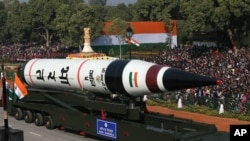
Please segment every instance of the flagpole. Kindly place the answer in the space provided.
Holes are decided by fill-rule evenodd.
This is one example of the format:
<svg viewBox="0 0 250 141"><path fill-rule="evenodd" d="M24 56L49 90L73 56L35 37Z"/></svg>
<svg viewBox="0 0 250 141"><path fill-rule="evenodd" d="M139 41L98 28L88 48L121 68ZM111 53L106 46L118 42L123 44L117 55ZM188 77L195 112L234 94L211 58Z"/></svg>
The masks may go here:
<svg viewBox="0 0 250 141"><path fill-rule="evenodd" d="M4 141L8 141L9 140L8 133L9 128L8 125L8 118L7 105L7 101L6 86L6 81L4 69L4 64L1 65L3 77L2 78L2 92L3 98L2 96L3 100L2 98L3 108L3 112L4 122L5 132Z"/></svg>

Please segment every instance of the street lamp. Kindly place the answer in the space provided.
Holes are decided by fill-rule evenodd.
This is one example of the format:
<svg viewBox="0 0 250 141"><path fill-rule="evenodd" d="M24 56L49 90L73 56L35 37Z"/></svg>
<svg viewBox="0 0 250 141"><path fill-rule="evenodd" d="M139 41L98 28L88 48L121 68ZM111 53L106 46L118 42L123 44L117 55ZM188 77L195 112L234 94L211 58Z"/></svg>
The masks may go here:
<svg viewBox="0 0 250 141"><path fill-rule="evenodd" d="M133 34L133 31L131 27L128 27L126 31L126 36L128 40L129 48L129 54L130 52L129 57L131 60L131 38Z"/></svg>

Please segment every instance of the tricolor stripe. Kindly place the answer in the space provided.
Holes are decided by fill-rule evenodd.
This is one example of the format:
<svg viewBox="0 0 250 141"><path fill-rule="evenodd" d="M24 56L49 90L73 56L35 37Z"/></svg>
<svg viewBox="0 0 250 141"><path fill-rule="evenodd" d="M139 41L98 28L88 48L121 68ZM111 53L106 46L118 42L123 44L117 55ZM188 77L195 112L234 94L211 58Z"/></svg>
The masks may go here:
<svg viewBox="0 0 250 141"><path fill-rule="evenodd" d="M133 72L135 73L131 72L129 74L129 79L130 87L138 87L138 76L137 78L138 72Z"/></svg>
<svg viewBox="0 0 250 141"><path fill-rule="evenodd" d="M133 30L133 34L142 34L149 33L147 34L162 33L169 33L169 29L168 28L164 23L165 22L151 21L132 21L134 22L130 22L130 26L131 26ZM111 22L105 22L104 25L104 29L103 27L102 34L104 35L108 35L107 30L105 30L111 26ZM150 27L155 27L153 28L148 28Z"/></svg>
<svg viewBox="0 0 250 141"><path fill-rule="evenodd" d="M141 21L143 22L134 21L136 22L130 22L130 25L133 30L133 40L136 41L135 44L136 45L152 43L166 43L166 39L169 38L171 38L171 33L164 23L164 22L143 21ZM107 29L110 27L111 23L112 22L105 22L104 25L104 27L102 31L102 35L97 38L91 42L91 46L106 46L121 45L121 43L119 39L118 39L116 35L111 35L107 33ZM123 45L127 44L125 42L123 43L122 41L122 45ZM153 28L148 28L150 27L155 27ZM107 40L109 41L111 42L107 42Z"/></svg>

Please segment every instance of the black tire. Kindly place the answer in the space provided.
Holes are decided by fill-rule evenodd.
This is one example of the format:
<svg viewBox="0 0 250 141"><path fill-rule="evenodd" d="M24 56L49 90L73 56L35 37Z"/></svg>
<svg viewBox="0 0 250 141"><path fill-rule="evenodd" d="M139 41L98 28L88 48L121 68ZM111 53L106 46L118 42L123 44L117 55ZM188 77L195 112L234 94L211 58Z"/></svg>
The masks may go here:
<svg viewBox="0 0 250 141"><path fill-rule="evenodd" d="M51 117L49 116L45 118L45 125L47 129L54 129L55 127L54 123Z"/></svg>
<svg viewBox="0 0 250 141"><path fill-rule="evenodd" d="M16 108L15 111L14 115L16 120L23 120L24 116L23 117L23 112L21 108Z"/></svg>
<svg viewBox="0 0 250 141"><path fill-rule="evenodd" d="M32 123L34 120L32 112L28 110L27 109L24 113L24 121L27 123Z"/></svg>
<svg viewBox="0 0 250 141"><path fill-rule="evenodd" d="M36 113L35 116L34 122L36 126L40 126L44 125L44 119L41 113Z"/></svg>

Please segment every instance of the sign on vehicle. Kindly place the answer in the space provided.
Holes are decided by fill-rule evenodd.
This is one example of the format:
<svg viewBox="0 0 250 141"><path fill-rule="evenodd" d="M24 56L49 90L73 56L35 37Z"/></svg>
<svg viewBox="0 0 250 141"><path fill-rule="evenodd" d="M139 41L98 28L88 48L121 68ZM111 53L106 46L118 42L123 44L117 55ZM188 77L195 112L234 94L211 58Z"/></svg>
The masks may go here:
<svg viewBox="0 0 250 141"><path fill-rule="evenodd" d="M105 120L97 119L97 134L103 136L114 139L118 138L117 137L117 124L114 122L107 121Z"/></svg>

